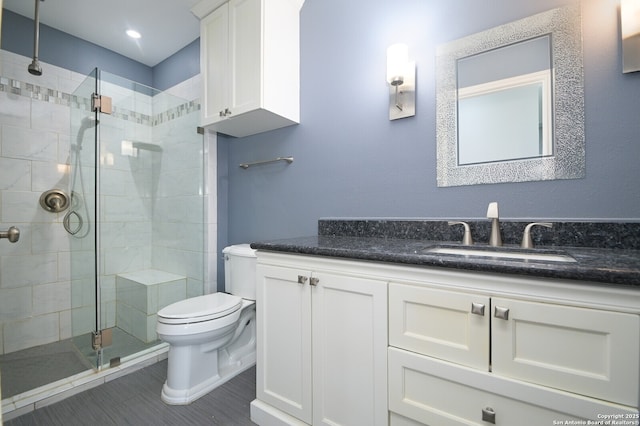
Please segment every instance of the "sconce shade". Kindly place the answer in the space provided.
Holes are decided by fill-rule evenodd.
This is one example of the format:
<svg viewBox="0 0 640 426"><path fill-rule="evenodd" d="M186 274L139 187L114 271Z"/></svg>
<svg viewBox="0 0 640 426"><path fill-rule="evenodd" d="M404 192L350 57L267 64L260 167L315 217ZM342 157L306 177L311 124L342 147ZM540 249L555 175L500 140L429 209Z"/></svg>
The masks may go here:
<svg viewBox="0 0 640 426"><path fill-rule="evenodd" d="M640 0L621 0L620 9L621 17L622 47L623 73L640 71Z"/></svg>
<svg viewBox="0 0 640 426"><path fill-rule="evenodd" d="M406 67L408 62L408 46L404 44L394 44L387 49L387 82L393 86L402 85L404 81L404 75L406 71Z"/></svg>
<svg viewBox="0 0 640 426"><path fill-rule="evenodd" d="M415 114L415 87L416 71L415 62L409 62L408 55L408 47L404 44L395 44L388 47L387 52L387 71L386 80L389 85L389 119L392 120L414 116Z"/></svg>

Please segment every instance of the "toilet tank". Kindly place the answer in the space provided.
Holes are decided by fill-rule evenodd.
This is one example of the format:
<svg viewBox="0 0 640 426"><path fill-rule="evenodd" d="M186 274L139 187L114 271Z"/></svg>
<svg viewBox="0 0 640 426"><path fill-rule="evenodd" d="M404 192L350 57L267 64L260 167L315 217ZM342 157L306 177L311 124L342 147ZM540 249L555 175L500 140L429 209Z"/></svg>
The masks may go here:
<svg viewBox="0 0 640 426"><path fill-rule="evenodd" d="M249 244L239 244L230 246L223 249L225 276L225 291L229 293L245 299L256 300L256 257L255 250L251 249Z"/></svg>

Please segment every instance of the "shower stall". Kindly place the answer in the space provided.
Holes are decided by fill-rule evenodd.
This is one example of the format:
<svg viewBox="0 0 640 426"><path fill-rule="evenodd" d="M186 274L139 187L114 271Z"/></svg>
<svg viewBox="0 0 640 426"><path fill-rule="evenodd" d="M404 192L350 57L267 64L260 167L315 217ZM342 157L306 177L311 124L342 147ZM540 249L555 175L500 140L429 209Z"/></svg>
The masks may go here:
<svg viewBox="0 0 640 426"><path fill-rule="evenodd" d="M25 219L16 226L21 229L21 240L36 245L39 221L47 222L58 241L43 241L44 245L56 247L52 256L31 257L16 244L15 254L9 246L0 248L4 266L16 260L12 267L18 275L32 277L8 284L6 277L0 287L34 293L48 277L36 278L28 269L42 270L39 262L55 258L58 285L51 289L49 296L58 305L54 323L43 308L33 308L28 314L20 310L0 312L0 338L12 344L0 346L0 369L2 376L2 398L8 398L88 370L101 370L119 365L158 348L155 326L157 311L168 304L204 293L206 222L205 218L204 137L196 132L199 115L198 104L99 70L94 70L68 97L70 122L69 149L62 177L51 185L68 205L62 211L46 212L40 208L32 221ZM51 333L44 333L46 344L31 345L29 333L22 333L27 341L15 342L13 331L28 322L34 323L28 327L52 327ZM42 338L32 340L41 344Z"/></svg>

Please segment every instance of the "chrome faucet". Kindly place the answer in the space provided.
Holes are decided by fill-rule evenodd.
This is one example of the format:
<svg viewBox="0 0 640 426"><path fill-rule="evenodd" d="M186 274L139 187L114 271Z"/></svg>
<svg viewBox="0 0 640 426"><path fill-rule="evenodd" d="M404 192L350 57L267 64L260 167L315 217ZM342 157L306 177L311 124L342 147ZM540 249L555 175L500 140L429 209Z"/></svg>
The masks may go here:
<svg viewBox="0 0 640 426"><path fill-rule="evenodd" d="M459 221L448 221L448 225L450 226L455 225L463 225L464 229L464 233L463 237L462 244L466 246L473 245L473 241L469 225L465 222Z"/></svg>
<svg viewBox="0 0 640 426"><path fill-rule="evenodd" d="M528 224L525 228L521 244L521 248L527 248L529 249L534 247L532 239L530 233L532 226L541 226L549 228L552 228L553 224L546 222L535 222Z"/></svg>
<svg viewBox="0 0 640 426"><path fill-rule="evenodd" d="M488 207L487 214L487 218L492 220L492 225L490 237L489 241L489 245L495 247L502 246L502 242L499 221L498 202L491 202Z"/></svg>

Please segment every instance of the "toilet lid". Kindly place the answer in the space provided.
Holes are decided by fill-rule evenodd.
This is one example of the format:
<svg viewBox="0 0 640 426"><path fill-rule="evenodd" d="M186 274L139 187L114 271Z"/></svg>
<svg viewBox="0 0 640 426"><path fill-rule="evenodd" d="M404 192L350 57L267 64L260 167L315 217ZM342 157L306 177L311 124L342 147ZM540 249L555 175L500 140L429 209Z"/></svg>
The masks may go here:
<svg viewBox="0 0 640 426"><path fill-rule="evenodd" d="M240 309L242 302L240 297L224 293L212 293L212 294L186 299L172 304L162 309L157 313L159 321L166 323L188 323L206 321L228 315Z"/></svg>

